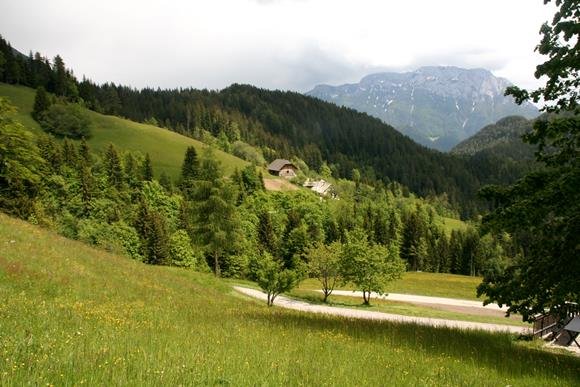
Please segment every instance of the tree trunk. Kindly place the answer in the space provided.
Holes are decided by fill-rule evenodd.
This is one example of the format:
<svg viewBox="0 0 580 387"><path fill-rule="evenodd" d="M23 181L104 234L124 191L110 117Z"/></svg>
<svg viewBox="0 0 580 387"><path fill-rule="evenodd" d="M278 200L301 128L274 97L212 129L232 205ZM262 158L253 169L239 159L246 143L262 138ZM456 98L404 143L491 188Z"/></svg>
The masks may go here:
<svg viewBox="0 0 580 387"><path fill-rule="evenodd" d="M366 305L370 305L370 291L366 292L368 291L363 290L363 296L364 304Z"/></svg>
<svg viewBox="0 0 580 387"><path fill-rule="evenodd" d="M327 303L327 300L329 296L329 292L325 289L323 293L324 293L324 295L323 302L326 303Z"/></svg>
<svg viewBox="0 0 580 387"><path fill-rule="evenodd" d="M214 258L214 273L216 277L220 277L221 276L221 272L219 264L219 260L217 252L216 252L213 254Z"/></svg>
<svg viewBox="0 0 580 387"><path fill-rule="evenodd" d="M267 304L269 307L273 306L274 298L274 294L273 296L272 292L268 291L267 294Z"/></svg>

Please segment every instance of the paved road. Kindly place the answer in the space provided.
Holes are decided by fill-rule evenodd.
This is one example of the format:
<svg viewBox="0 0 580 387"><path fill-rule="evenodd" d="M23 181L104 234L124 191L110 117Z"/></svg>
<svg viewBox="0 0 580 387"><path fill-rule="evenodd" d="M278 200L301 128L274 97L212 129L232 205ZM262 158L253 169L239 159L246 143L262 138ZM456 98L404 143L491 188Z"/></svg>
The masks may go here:
<svg viewBox="0 0 580 387"><path fill-rule="evenodd" d="M412 323L429 326L490 331L495 332L528 333L529 329L525 327L495 324L450 320L433 318L415 317L372 311L368 311L311 304L306 302L295 300L282 296L278 296L275 301L275 305L281 307L305 312L325 314L340 316L350 318L354 318L378 320L383 320L406 323ZM266 301L266 294L258 290L238 286L234 286L235 290L248 296ZM352 292L347 293L352 294Z"/></svg>

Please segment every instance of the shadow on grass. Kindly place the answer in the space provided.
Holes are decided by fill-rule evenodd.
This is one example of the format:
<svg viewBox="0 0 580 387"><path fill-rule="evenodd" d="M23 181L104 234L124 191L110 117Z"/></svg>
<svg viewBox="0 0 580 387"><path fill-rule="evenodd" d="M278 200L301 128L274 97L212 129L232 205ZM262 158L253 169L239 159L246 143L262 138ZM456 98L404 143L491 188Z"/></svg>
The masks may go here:
<svg viewBox="0 0 580 387"><path fill-rule="evenodd" d="M340 318L273 308L269 313L261 313L255 310L250 310L245 313L247 318L262 321L281 328L323 332L330 331L349 336L354 339L398 347L402 347L434 356L451 357L468 364L477 364L487 368L493 369L507 377L531 377L543 375L547 378L558 378L566 380L575 385L580 384L580 359L572 355L549 352L524 346L518 343L515 335L504 333L495 333L447 328L437 328L407 323Z"/></svg>

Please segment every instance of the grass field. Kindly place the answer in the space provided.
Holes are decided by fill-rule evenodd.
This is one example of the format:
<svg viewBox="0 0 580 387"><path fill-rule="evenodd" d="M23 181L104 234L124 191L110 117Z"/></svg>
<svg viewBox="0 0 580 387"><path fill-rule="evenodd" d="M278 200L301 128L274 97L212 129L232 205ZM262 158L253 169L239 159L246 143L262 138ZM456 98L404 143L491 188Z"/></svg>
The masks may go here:
<svg viewBox="0 0 580 387"><path fill-rule="evenodd" d="M158 175L163 171L173 178L178 178L187 146L194 146L200 156L206 145L198 141L171 131L153 126L139 123L117 117L104 115L94 112L88 111L93 125L92 130L93 136L88 142L92 150L103 151L111 142L123 150L139 151L144 154L149 153L153 162L154 172ZM16 117L25 127L39 134L41 130L37 122L32 119L30 115L34 101L35 91L26 87L9 85L0 83L0 95L8 98L18 109ZM225 152L215 150L215 156L221 162L226 174L230 175L236 167L241 169L249 163Z"/></svg>
<svg viewBox="0 0 580 387"><path fill-rule="evenodd" d="M461 275L437 273L417 272L406 272L401 279L393 282L387 288L387 292L419 295L462 299L469 300L483 300L476 297L476 288L481 282L481 277L474 277ZM300 285L300 289L311 290L316 290L320 289L320 282L315 279L310 279L303 281ZM347 284L342 286L338 286L337 289L348 290L354 290L353 285Z"/></svg>
<svg viewBox="0 0 580 387"><path fill-rule="evenodd" d="M175 268L149 266L92 248L0 214L0 385L187 385L198 384L221 385L442 385L578 385L580 381L580 359L565 354L544 352L534 343L516 341L511 335L439 329L405 324L342 319L283 310L234 294L227 282L215 279L211 276Z"/></svg>

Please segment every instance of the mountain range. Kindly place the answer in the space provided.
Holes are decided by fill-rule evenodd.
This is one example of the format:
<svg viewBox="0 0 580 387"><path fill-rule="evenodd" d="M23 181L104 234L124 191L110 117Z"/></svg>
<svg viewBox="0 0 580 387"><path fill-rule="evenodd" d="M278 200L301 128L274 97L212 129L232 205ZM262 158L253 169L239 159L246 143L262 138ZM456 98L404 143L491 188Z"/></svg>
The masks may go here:
<svg viewBox="0 0 580 387"><path fill-rule="evenodd" d="M534 119L539 113L537 108L528 102L522 105L515 104L512 98L504 96L505 89L512 84L508 80L494 76L490 71L483 69L464 69L456 67L431 66L422 67L415 71L402 73L390 72L372 74L365 77L358 83L337 86L319 85L305 94L342 106L350 107L378 118L394 127L420 144L443 151L447 151L485 126L494 123L505 116L516 115Z"/></svg>

